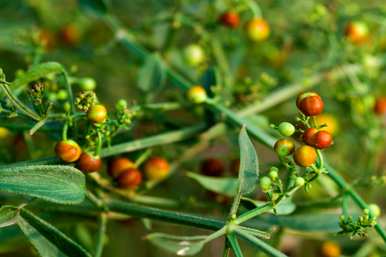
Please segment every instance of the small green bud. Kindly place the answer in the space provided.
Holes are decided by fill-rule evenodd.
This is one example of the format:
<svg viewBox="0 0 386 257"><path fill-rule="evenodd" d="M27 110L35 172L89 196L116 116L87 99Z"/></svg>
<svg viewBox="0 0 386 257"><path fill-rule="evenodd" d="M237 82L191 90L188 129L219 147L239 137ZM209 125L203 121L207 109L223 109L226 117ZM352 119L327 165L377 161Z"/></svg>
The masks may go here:
<svg viewBox="0 0 386 257"><path fill-rule="evenodd" d="M272 180L276 180L278 177L278 172L275 170L270 170L269 175L269 176Z"/></svg>
<svg viewBox="0 0 386 257"><path fill-rule="evenodd" d="M376 204L369 204L369 206L368 207L370 212L373 217L379 217L381 215L381 211L380 207Z"/></svg>
<svg viewBox="0 0 386 257"><path fill-rule="evenodd" d="M71 108L71 106L69 102L65 102L63 106L64 111L66 112L70 112Z"/></svg>
<svg viewBox="0 0 386 257"><path fill-rule="evenodd" d="M301 187L304 186L305 182L305 179L301 177L297 177L295 181L295 183L297 187Z"/></svg>
<svg viewBox="0 0 386 257"><path fill-rule="evenodd" d="M281 135L288 137L293 135L295 131L295 126L288 122L281 122L278 126L278 130Z"/></svg>
<svg viewBox="0 0 386 257"><path fill-rule="evenodd" d="M91 91L95 89L96 87L96 83L94 79L92 78L83 78L79 80L79 84L81 89L85 91Z"/></svg>
<svg viewBox="0 0 386 257"><path fill-rule="evenodd" d="M122 111L126 109L127 107L127 101L123 99L120 99L116 104L116 106L115 106L118 111Z"/></svg>
<svg viewBox="0 0 386 257"><path fill-rule="evenodd" d="M56 96L58 100L66 100L68 98L68 94L66 90L63 89L59 90L59 91Z"/></svg>
<svg viewBox="0 0 386 257"><path fill-rule="evenodd" d="M270 178L265 176L263 177L261 177L259 182L260 184L260 186L263 192L265 192L265 193L270 191L271 189L271 187L272 183Z"/></svg>

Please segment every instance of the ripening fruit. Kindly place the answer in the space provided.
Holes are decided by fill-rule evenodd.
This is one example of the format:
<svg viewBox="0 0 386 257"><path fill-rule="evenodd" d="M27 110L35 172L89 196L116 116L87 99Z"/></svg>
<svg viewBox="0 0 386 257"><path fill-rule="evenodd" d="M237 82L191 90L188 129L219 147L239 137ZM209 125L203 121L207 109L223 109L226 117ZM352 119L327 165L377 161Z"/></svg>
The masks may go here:
<svg viewBox="0 0 386 257"><path fill-rule="evenodd" d="M374 112L378 115L385 115L386 113L386 97L379 97L378 99L377 97L374 107Z"/></svg>
<svg viewBox="0 0 386 257"><path fill-rule="evenodd" d="M274 148L275 152L281 157L283 157L291 154L292 153L293 153L295 146L294 142L288 139L280 139L275 143Z"/></svg>
<svg viewBox="0 0 386 257"><path fill-rule="evenodd" d="M331 134L329 132L322 130L316 133L313 138L314 146L319 149L323 149L327 148L331 146L333 142L333 138Z"/></svg>
<svg viewBox="0 0 386 257"><path fill-rule="evenodd" d="M50 50L54 48L56 43L55 37L54 33L49 30L45 29L41 29L38 34L38 39L40 43L44 48L46 50Z"/></svg>
<svg viewBox="0 0 386 257"><path fill-rule="evenodd" d="M225 26L232 28L236 28L238 27L240 23L240 19L238 13L233 11L229 11L225 12L220 16L219 21Z"/></svg>
<svg viewBox="0 0 386 257"><path fill-rule="evenodd" d="M207 94L203 86L199 85L195 85L188 89L187 96L190 101L196 104L199 104L205 102L207 99Z"/></svg>
<svg viewBox="0 0 386 257"><path fill-rule="evenodd" d="M305 179L302 177L297 177L295 181L295 185L298 187L300 187L304 186L305 182Z"/></svg>
<svg viewBox="0 0 386 257"><path fill-rule="evenodd" d="M223 175L224 171L224 167L223 163L219 160L214 158L208 158L201 163L201 167L200 169L202 174L206 175L207 176L219 177L219 176Z"/></svg>
<svg viewBox="0 0 386 257"><path fill-rule="evenodd" d="M264 19L260 18L255 18L251 20L247 23L246 31L247 29L247 34L250 40L257 42L263 41L268 38L268 37L270 33L270 29L268 24Z"/></svg>
<svg viewBox="0 0 386 257"><path fill-rule="evenodd" d="M78 29L75 25L71 24L64 26L60 31L60 36L63 42L64 43L68 45L73 46L79 43L80 39L80 33Z"/></svg>
<svg viewBox="0 0 386 257"><path fill-rule="evenodd" d="M141 172L138 169L134 168L129 168L120 174L117 179L117 184L118 182L119 187L124 188L134 189L137 187L138 187L142 180L142 176Z"/></svg>
<svg viewBox="0 0 386 257"><path fill-rule="evenodd" d="M317 132L318 134L318 130L315 128L307 128L303 134L302 138L305 143L312 146L315 144L315 137L314 137Z"/></svg>
<svg viewBox="0 0 386 257"><path fill-rule="evenodd" d="M135 168L135 164L130 160L127 158L122 157L118 157L109 162L107 171L110 177L111 176L113 178L117 178L121 173L130 168Z"/></svg>
<svg viewBox="0 0 386 257"><path fill-rule="evenodd" d="M370 204L369 203L368 208L372 216L376 218L380 216L381 215L381 211L380 207L376 204Z"/></svg>
<svg viewBox="0 0 386 257"><path fill-rule="evenodd" d="M288 122L281 122L278 126L278 130L281 135L284 136L288 137L293 135L295 131L295 126Z"/></svg>
<svg viewBox="0 0 386 257"><path fill-rule="evenodd" d="M79 85L81 89L81 90L86 91L91 91L95 90L96 86L96 81L92 78L85 77L87 78L83 78L78 81Z"/></svg>
<svg viewBox="0 0 386 257"><path fill-rule="evenodd" d="M341 249L339 245L331 241L327 241L323 243L321 247L321 253L323 257L337 257L341 256Z"/></svg>
<svg viewBox="0 0 386 257"><path fill-rule="evenodd" d="M0 127L0 140L4 140L8 139L11 135L12 134L10 130L4 127Z"/></svg>
<svg viewBox="0 0 386 257"><path fill-rule="evenodd" d="M82 151L80 147L75 141L71 140L62 140L57 143L55 147L55 152L58 157L65 162L74 162L78 160L81 155Z"/></svg>
<svg viewBox="0 0 386 257"><path fill-rule="evenodd" d="M102 123L106 121L107 117L107 110L105 106L101 104L95 104L97 105L93 105L88 111L87 116L90 121L94 123Z"/></svg>
<svg viewBox="0 0 386 257"><path fill-rule="evenodd" d="M321 114L317 116L315 116L315 121L318 126L326 125L321 129L328 132L333 135L335 135L339 130L339 126L338 122L334 116L330 114Z"/></svg>
<svg viewBox="0 0 386 257"><path fill-rule="evenodd" d="M309 93L304 93L299 95L296 102L297 106L302 113L307 116L313 116L318 115L322 113L324 108L324 103L322 99L318 94L311 92Z"/></svg>
<svg viewBox="0 0 386 257"><path fill-rule="evenodd" d="M185 48L184 54L185 58L189 65L193 66L197 66L205 62L206 58L205 52L201 46L197 44L191 44Z"/></svg>
<svg viewBox="0 0 386 257"><path fill-rule="evenodd" d="M354 21L348 23L345 29L345 35L346 37L351 43L356 44L361 44L367 41L368 40L369 32L368 28L366 23L358 21Z"/></svg>
<svg viewBox="0 0 386 257"><path fill-rule="evenodd" d="M296 163L300 166L304 167L308 167L312 165L316 162L317 158L317 154L315 149L312 147L307 145L303 145L296 149L295 153L294 154L294 159Z"/></svg>
<svg viewBox="0 0 386 257"><path fill-rule="evenodd" d="M151 157L146 163L144 168L145 172L146 175L149 180L154 181L162 180L164 178L169 174L170 170L170 166L167 160L161 157Z"/></svg>
<svg viewBox="0 0 386 257"><path fill-rule="evenodd" d="M100 157L98 156L94 156L88 153L84 152L85 153L82 153L77 163L77 167L83 172L87 173L96 172L100 170L102 166L102 161Z"/></svg>
<svg viewBox="0 0 386 257"><path fill-rule="evenodd" d="M265 192L265 193L270 191L271 190L272 182L270 178L266 176L264 176L260 178L259 183L262 191Z"/></svg>

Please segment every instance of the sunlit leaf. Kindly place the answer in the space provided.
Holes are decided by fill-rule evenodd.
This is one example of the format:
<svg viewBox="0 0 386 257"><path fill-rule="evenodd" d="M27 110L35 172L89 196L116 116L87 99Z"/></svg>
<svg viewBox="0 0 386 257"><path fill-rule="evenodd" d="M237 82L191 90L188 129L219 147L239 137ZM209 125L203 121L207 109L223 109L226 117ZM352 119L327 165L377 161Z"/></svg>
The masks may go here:
<svg viewBox="0 0 386 257"><path fill-rule="evenodd" d="M85 194L85 177L80 171L70 166L54 165L37 165L35 166L3 167L0 170L0 190L13 193L31 196L58 203L65 204L73 204L82 202Z"/></svg>
<svg viewBox="0 0 386 257"><path fill-rule="evenodd" d="M228 177L221 177L221 178L206 176L194 173L188 172L187 176L193 179L206 189L210 191L211 191L232 197L236 195L238 186L238 181L236 178Z"/></svg>
<svg viewBox="0 0 386 257"><path fill-rule="evenodd" d="M179 256L191 256L196 254L201 251L205 243L206 236L198 236L184 237L171 235L160 233L154 233L147 236L148 240L155 245L165 250L176 254Z"/></svg>

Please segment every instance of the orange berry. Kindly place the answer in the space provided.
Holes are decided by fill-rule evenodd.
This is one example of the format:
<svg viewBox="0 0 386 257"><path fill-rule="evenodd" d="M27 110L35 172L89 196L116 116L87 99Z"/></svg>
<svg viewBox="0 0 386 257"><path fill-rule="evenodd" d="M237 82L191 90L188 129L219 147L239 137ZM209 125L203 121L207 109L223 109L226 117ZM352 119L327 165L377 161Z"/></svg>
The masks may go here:
<svg viewBox="0 0 386 257"><path fill-rule="evenodd" d="M77 163L77 167L83 172L87 173L96 172L100 170L102 165L102 161L100 157L98 156L94 156L88 153L84 152L85 153L82 153Z"/></svg>
<svg viewBox="0 0 386 257"><path fill-rule="evenodd" d="M75 141L71 140L62 140L57 143L55 147L55 152L58 157L65 162L74 162L78 160L80 158L82 151L80 147Z"/></svg>
<svg viewBox="0 0 386 257"><path fill-rule="evenodd" d="M145 167L145 172L148 179L154 181L160 180L164 178L169 174L170 170L170 166L167 160L161 157L152 157L146 162Z"/></svg>
<svg viewBox="0 0 386 257"><path fill-rule="evenodd" d="M118 177L117 180L119 187L124 188L134 189L137 187L138 187L142 180L142 175L140 171L138 169L134 168L129 168L121 173Z"/></svg>
<svg viewBox="0 0 386 257"><path fill-rule="evenodd" d="M109 162L108 169L108 173L112 178L116 178L124 171L130 168L135 168L135 164L130 160L127 158L122 157L118 157Z"/></svg>
<svg viewBox="0 0 386 257"><path fill-rule="evenodd" d="M312 147L307 145L303 145L296 149L295 153L294 154L294 159L296 163L300 166L304 167L308 167L312 165L316 162L317 158L317 154L315 149Z"/></svg>
<svg viewBox="0 0 386 257"><path fill-rule="evenodd" d="M248 36L251 40L256 42L263 41L269 37L270 31L269 25L264 19L260 18L254 18L247 23L247 28L246 26L247 34Z"/></svg>

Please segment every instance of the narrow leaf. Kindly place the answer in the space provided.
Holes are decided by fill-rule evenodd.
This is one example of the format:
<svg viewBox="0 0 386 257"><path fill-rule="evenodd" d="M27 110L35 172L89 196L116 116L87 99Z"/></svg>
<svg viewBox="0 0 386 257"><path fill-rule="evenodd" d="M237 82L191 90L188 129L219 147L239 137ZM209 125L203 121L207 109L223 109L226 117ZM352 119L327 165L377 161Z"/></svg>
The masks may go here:
<svg viewBox="0 0 386 257"><path fill-rule="evenodd" d="M79 245L63 233L50 224L33 214L25 209L20 209L20 215L17 222L20 228L34 246L43 257L63 256L74 257L91 257L91 255Z"/></svg>
<svg viewBox="0 0 386 257"><path fill-rule="evenodd" d="M156 55L151 55L147 57L144 64L139 71L138 80L138 86L142 91L147 92L151 90L156 88L160 88L163 84L165 80L166 76L165 70L159 56L155 54Z"/></svg>
<svg viewBox="0 0 386 257"><path fill-rule="evenodd" d="M0 228L10 226L16 223L17 210L14 207L10 206L2 206L0 209Z"/></svg>
<svg viewBox="0 0 386 257"><path fill-rule="evenodd" d="M237 239L234 233L227 235L227 239L235 256L236 257L243 257L243 255Z"/></svg>
<svg viewBox="0 0 386 257"><path fill-rule="evenodd" d="M107 13L108 7L107 9L107 4L105 0L79 0L79 4L82 10L83 9L85 11L90 12L97 15L102 15Z"/></svg>
<svg viewBox="0 0 386 257"><path fill-rule="evenodd" d="M195 180L196 181L207 190L222 194L228 196L232 197L236 195L238 186L238 180L234 178L228 177L224 177L220 178L212 177L201 175L194 173L188 172L187 176Z"/></svg>
<svg viewBox="0 0 386 257"><path fill-rule="evenodd" d="M85 177L80 171L70 166L54 165L38 165L34 166L4 167L0 169L0 190L3 191L25 195L31 196L58 203L65 204L73 204L82 202L85 194Z"/></svg>
<svg viewBox="0 0 386 257"><path fill-rule="evenodd" d="M147 236L148 240L155 245L165 250L176 254L179 256L191 256L196 254L201 251L205 243L206 236L199 236L183 237L171 235L160 233L154 233Z"/></svg>
<svg viewBox="0 0 386 257"><path fill-rule="evenodd" d="M276 213L273 209L271 212L277 215L288 215L294 212L296 208L296 206L293 202L291 198L287 197L283 199L275 206ZM262 206L263 205L267 203L267 202L260 201L245 197L241 200L254 204L253 205L256 207Z"/></svg>

